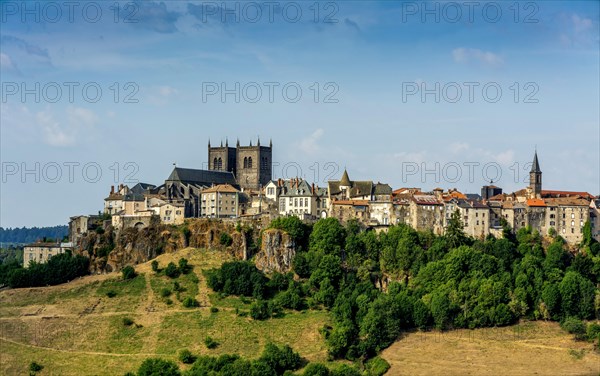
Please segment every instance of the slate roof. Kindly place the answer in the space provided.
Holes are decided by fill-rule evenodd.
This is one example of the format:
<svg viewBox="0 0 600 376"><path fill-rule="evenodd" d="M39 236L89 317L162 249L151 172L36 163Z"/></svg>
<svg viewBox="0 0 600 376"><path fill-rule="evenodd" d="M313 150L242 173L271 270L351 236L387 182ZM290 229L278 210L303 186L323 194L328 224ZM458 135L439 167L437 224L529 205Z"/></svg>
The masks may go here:
<svg viewBox="0 0 600 376"><path fill-rule="evenodd" d="M141 194L145 193L147 190L151 190L155 188L156 188L156 186L151 184L145 183L138 183L133 187L129 190L134 193Z"/></svg>
<svg viewBox="0 0 600 376"><path fill-rule="evenodd" d="M175 167L172 172L166 180L191 184L210 186L214 184L229 184L234 186L238 185L234 175L232 172L222 171L201 170Z"/></svg>
<svg viewBox="0 0 600 376"><path fill-rule="evenodd" d="M391 195L392 193L392 188L388 184L378 183L376 184L375 184L373 192L376 195Z"/></svg>
<svg viewBox="0 0 600 376"><path fill-rule="evenodd" d="M126 194L123 199L125 201L145 201L145 197L141 194L130 192Z"/></svg>
<svg viewBox="0 0 600 376"><path fill-rule="evenodd" d="M530 172L541 172L538 160L537 151L536 151L534 155L534 157L531 170Z"/></svg>

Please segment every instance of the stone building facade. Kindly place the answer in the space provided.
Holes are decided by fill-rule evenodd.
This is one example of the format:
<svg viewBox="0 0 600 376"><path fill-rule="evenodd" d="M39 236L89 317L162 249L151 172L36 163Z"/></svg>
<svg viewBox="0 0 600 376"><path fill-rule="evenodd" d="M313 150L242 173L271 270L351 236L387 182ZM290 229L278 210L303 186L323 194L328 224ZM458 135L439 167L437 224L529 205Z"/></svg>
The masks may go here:
<svg viewBox="0 0 600 376"><path fill-rule="evenodd" d="M212 147L209 140L208 149L208 166L210 171L225 171L233 173L239 186L244 189L254 190L258 190L267 185L272 178L272 142L267 146L261 146L259 139L255 147L250 141L249 146L241 146L238 140L235 148L229 146L227 141L223 144L217 147Z"/></svg>

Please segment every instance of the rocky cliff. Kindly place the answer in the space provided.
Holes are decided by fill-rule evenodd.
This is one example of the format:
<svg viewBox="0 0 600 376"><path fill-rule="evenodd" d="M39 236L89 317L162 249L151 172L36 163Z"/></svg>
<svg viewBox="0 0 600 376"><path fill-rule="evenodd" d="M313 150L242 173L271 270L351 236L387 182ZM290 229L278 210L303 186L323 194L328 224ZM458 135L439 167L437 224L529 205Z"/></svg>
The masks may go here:
<svg viewBox="0 0 600 376"><path fill-rule="evenodd" d="M109 272L122 269L125 265L132 265L150 260L163 253L168 253L186 247L220 249L231 254L238 259L243 260L250 258L253 246L256 242L256 234L259 233L249 226L240 227L231 222L203 219L191 219L181 226L170 226L157 223L152 223L149 227L141 229L129 228L116 233L110 226L104 231L90 232L81 238L75 252L90 258L90 272L95 273ZM227 234L225 241L221 240L222 234Z"/></svg>
<svg viewBox="0 0 600 376"><path fill-rule="evenodd" d="M286 273L292 270L292 262L296 252L296 244L285 231L274 229L267 229L262 233L260 250L256 255L255 261L256 267L266 273L278 272L282 273Z"/></svg>

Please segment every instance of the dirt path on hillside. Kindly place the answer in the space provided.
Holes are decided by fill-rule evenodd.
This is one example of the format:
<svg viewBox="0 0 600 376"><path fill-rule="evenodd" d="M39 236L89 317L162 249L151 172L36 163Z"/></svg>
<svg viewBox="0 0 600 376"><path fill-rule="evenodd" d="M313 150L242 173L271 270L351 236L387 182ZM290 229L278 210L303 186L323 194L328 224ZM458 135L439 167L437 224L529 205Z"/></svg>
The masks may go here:
<svg viewBox="0 0 600 376"><path fill-rule="evenodd" d="M92 351L84 351L70 350L58 349L54 348L22 343L1 337L0 336L0 341L4 341L20 346L34 349L39 350L44 350L56 352L76 354L89 355L113 356L116 357L136 357L140 356L142 357L165 356L171 356L172 354L143 353L132 353L128 354L120 353L96 352Z"/></svg>

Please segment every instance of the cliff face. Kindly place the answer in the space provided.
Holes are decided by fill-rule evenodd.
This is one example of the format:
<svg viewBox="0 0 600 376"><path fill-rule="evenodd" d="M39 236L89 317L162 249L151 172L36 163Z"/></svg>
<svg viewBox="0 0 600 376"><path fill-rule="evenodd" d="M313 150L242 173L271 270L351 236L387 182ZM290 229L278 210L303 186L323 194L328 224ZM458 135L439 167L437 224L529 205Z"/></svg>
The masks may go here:
<svg viewBox="0 0 600 376"><path fill-rule="evenodd" d="M263 232L261 240L261 249L256 255L255 261L256 267L266 273L278 272L282 273L286 273L292 270L292 261L296 253L296 244L287 233L281 230L273 229L268 229Z"/></svg>
<svg viewBox="0 0 600 376"><path fill-rule="evenodd" d="M177 227L154 223L143 229L128 228L117 233L109 226L104 233L89 232L82 237L74 252L90 258L90 273L96 273L109 272L119 270L128 265L132 265L148 261L163 253L168 253L186 247L218 249L231 253L236 259L245 260L251 256L248 243L254 243L253 235L256 231L237 231L234 224L217 220L197 219L187 220L185 225ZM227 234L231 240L230 245L222 244L221 237L223 233Z"/></svg>

